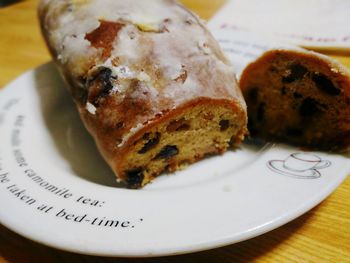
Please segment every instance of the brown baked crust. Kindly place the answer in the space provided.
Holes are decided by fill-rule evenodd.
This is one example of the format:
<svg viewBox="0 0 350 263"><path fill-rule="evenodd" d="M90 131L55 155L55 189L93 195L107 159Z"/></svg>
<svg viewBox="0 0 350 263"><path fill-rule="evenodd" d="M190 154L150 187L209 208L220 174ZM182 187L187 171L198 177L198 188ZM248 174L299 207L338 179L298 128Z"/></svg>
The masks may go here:
<svg viewBox="0 0 350 263"><path fill-rule="evenodd" d="M126 171L134 168L124 166L129 152L135 151L135 143L152 129L163 129L165 124L172 120L179 121L178 117L191 118L192 107L205 112L201 105L215 106L214 111L218 118L229 108L229 121L230 132L226 131L219 147L211 148L196 154L197 158L187 158L189 163L201 158L206 154L223 152L230 146L227 140L228 136L233 137L235 146L243 139L246 129L246 106L242 95L237 85L232 67L211 35L199 19L189 11L175 1L169 0L154 0L150 2L138 0L127 1L115 0L66 0L62 1L42 0L39 9L39 16L43 34L54 59L67 83L85 125L95 140L103 156L120 179L126 181L129 187L137 188L148 182L162 171L148 171L148 176L141 182L128 184ZM171 169L164 164L164 169L175 170L182 160L177 160ZM210 133L206 136L214 142L215 138ZM169 141L182 133L175 135L169 135ZM119 10L114 13L109 10Z"/></svg>
<svg viewBox="0 0 350 263"><path fill-rule="evenodd" d="M248 106L249 122L248 126L252 135L269 140L274 140L291 143L300 146L306 146L312 148L335 151L342 151L348 149L350 145L350 72L339 63L323 55L308 51L298 50L272 50L267 52L246 68L242 74L240 81L240 85Z"/></svg>

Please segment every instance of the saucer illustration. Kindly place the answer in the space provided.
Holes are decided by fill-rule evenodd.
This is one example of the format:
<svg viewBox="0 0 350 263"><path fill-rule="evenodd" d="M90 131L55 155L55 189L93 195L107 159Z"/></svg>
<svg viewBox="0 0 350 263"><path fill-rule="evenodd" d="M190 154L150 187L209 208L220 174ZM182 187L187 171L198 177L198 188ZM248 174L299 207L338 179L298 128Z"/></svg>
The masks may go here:
<svg viewBox="0 0 350 263"><path fill-rule="evenodd" d="M309 153L297 152L299 153L294 153L290 155L284 160L271 160L267 162L267 167L272 171L284 175L296 178L305 179L314 179L319 178L322 174L317 170L326 168L330 166L331 162L327 160L323 160L318 156L314 154Z"/></svg>

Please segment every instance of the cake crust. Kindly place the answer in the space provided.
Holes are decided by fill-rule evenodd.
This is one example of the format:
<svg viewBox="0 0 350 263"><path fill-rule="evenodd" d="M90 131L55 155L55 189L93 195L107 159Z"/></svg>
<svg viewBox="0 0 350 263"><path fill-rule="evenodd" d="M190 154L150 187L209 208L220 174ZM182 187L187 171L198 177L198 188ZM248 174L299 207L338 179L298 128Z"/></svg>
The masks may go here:
<svg viewBox="0 0 350 263"><path fill-rule="evenodd" d="M199 18L175 1L169 0L132 1L110 0L42 0L39 6L39 16L44 37L76 103L80 115L86 127L94 138L100 151L120 180L126 182L128 187L135 188L143 186L164 170L175 170L185 161L192 162L208 154L224 152L231 145L238 145L247 131L246 105L237 84L232 67L216 42ZM212 145L207 145L206 149L201 149L199 140L190 153L198 158L189 158L183 154L188 148L185 143L177 146L177 158L164 158L158 169L150 169L157 155L166 150L176 152L174 148L160 149L141 164L130 164L147 151L135 148L135 143L148 134L149 138L144 147L162 145L163 139L169 141L191 135L195 139L191 125L192 109L197 107L199 111L206 112L205 105L212 107L213 117L207 125L220 129L220 120L228 130L222 131L225 136L209 131L205 138L210 138ZM147 171L137 183L128 181L128 173L141 166ZM188 126L187 130L183 128L174 133L163 128L167 125L176 125L184 119ZM154 129L163 129L163 133L158 140L156 134L149 134ZM197 112L204 122L203 113Z"/></svg>
<svg viewBox="0 0 350 263"><path fill-rule="evenodd" d="M304 50L296 50L280 49L266 52L254 62L247 66L240 79L240 86L248 105L249 125L250 132L255 136L269 140L276 140L310 148L332 151L348 151L350 144L350 72L338 62L318 53Z"/></svg>

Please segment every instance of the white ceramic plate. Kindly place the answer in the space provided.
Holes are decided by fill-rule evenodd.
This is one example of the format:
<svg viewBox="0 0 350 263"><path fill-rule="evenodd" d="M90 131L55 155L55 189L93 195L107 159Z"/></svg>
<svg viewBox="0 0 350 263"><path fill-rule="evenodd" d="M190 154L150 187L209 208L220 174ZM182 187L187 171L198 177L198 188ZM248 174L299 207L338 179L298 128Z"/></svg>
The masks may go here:
<svg viewBox="0 0 350 263"><path fill-rule="evenodd" d="M319 203L345 179L350 170L350 163L347 157L322 153L306 153L294 148L278 145L264 145L246 143L241 149L202 161L181 172L162 176L141 190L127 190L118 186L112 173L99 155L92 140L83 127L72 102L52 64L48 64L22 75L0 93L0 220L2 224L25 237L53 247L86 254L116 256L154 256L179 254L203 250L230 244L251 238L276 228L299 216Z"/></svg>

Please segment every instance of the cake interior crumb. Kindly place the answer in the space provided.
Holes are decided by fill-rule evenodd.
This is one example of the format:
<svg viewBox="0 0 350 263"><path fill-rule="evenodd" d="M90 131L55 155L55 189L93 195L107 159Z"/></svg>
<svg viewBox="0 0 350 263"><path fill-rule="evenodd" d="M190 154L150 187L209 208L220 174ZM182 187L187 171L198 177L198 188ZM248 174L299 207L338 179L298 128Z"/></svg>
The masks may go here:
<svg viewBox="0 0 350 263"><path fill-rule="evenodd" d="M183 169L187 165L203 158L208 155L212 154L223 153L230 147L234 146L243 139L244 133L244 118L233 112L233 110L226 107L215 105L200 105L189 109L168 121L156 126L145 134L134 143L134 147L127 153L123 165L124 177L139 177L132 181L136 188L144 185L151 181L155 176L163 171L173 171Z"/></svg>

